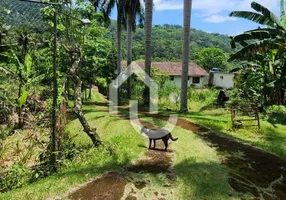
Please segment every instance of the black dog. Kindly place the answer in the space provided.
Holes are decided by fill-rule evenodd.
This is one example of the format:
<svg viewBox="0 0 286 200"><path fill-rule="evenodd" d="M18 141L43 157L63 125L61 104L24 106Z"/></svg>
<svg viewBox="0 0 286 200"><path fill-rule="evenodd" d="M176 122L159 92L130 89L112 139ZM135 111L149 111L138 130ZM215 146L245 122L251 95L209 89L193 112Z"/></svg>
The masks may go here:
<svg viewBox="0 0 286 200"><path fill-rule="evenodd" d="M156 146L156 140L158 140L162 139L165 145L165 151L167 151L168 145L168 140L171 139L173 141L175 141L179 138L173 138L171 134L168 130L162 129L155 130L151 129L148 129L148 128L144 126L141 130L141 133L145 133L148 136L149 140L149 150L151 147L152 139L154 142L154 149Z"/></svg>

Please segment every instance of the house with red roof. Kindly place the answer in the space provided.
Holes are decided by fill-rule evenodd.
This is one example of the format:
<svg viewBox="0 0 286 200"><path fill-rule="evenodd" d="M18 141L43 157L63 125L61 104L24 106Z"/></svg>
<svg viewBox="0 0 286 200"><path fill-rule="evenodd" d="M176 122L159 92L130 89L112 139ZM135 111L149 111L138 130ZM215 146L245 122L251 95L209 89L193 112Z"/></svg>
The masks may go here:
<svg viewBox="0 0 286 200"><path fill-rule="evenodd" d="M181 79L182 71L182 63L180 62L152 62L151 67L160 69L160 70L168 73L170 77L170 80L174 82L176 86L180 88L181 87L181 83L182 77ZM192 61L189 62L188 82L188 86L195 85L193 86L201 87L205 84L208 84L209 74L196 63ZM141 60L143 61L136 61L136 62L143 70L145 67L145 61ZM124 61L121 64L122 67L126 67L127 63L128 62Z"/></svg>

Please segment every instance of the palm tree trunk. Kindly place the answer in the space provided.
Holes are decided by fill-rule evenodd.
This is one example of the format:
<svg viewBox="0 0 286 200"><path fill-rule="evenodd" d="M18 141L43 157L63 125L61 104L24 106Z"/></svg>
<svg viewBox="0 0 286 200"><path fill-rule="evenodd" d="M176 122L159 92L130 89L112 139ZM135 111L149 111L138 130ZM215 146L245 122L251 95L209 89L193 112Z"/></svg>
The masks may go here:
<svg viewBox="0 0 286 200"><path fill-rule="evenodd" d="M152 31L152 27L153 9L153 0L145 0L145 65L146 79L145 77L146 83L150 85L150 78L149 78L151 74L151 44L152 38L151 40ZM145 106L148 106L150 103L150 88L146 85L144 93L144 102ZM149 77L147 76L148 74L149 76Z"/></svg>
<svg viewBox="0 0 286 200"><path fill-rule="evenodd" d="M184 20L183 39L183 49L182 68L182 72L181 91L181 105L180 112L184 113L188 112L188 97L187 93L188 85L188 77L189 57L189 53L190 33L190 24L191 16L192 0L184 0Z"/></svg>
<svg viewBox="0 0 286 200"><path fill-rule="evenodd" d="M128 99L131 99L131 78L130 73L131 75L131 69L129 67L132 61L132 36L133 38L132 28L133 24L132 15L130 12L127 15L127 62L128 70L127 89L127 93Z"/></svg>
<svg viewBox="0 0 286 200"><path fill-rule="evenodd" d="M89 94L88 99L91 99L92 97L92 83L90 82L89 90Z"/></svg>
<svg viewBox="0 0 286 200"><path fill-rule="evenodd" d="M119 5L117 5L117 12L118 10L117 17L117 75L119 76L121 73L121 55L122 39L122 26L121 19L122 11ZM120 99L120 91L119 87L117 91L118 93L118 99ZM120 81L121 83L120 77L118 79L118 86Z"/></svg>

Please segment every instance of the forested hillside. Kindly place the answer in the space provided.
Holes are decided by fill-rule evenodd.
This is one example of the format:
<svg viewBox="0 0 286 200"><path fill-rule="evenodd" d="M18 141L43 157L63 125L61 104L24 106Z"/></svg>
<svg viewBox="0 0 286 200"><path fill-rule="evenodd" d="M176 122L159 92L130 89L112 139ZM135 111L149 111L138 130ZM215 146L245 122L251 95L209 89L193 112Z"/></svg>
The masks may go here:
<svg viewBox="0 0 286 200"><path fill-rule="evenodd" d="M152 33L152 37L153 45L152 50L153 60L159 61L164 60L164 61L169 60L176 61L181 60L182 44L182 27L178 25L169 25L157 25L153 28ZM211 34L199 30L193 29L191 31L191 58L195 59L194 55L204 48L211 47L216 47L221 49L227 54L231 53L230 39L227 35L215 34ZM137 27L133 40L133 60L144 59L145 50L144 47L144 29ZM116 40L116 23L113 21L110 26L109 33L115 44ZM122 45L123 43L123 59L126 59L126 43L127 45L126 36L126 31L124 31Z"/></svg>
<svg viewBox="0 0 286 200"><path fill-rule="evenodd" d="M0 8L1 14L4 19L6 25L11 25L13 29L14 28L24 27L27 29L31 28L42 29L44 26L43 16L41 14L41 9L45 7L45 5L32 3L28 2L24 2L17 0L0 0Z"/></svg>

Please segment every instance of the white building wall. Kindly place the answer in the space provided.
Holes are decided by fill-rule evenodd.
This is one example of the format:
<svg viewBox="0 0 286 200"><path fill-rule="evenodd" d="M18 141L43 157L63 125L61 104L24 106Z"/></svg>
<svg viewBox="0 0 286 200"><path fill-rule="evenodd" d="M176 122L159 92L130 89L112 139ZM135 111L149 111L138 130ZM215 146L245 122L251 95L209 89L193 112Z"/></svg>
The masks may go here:
<svg viewBox="0 0 286 200"><path fill-rule="evenodd" d="M234 87L234 83L233 78L234 78L234 74L229 73L225 73L218 72L214 73L213 81L213 85L217 87L226 88L232 88Z"/></svg>
<svg viewBox="0 0 286 200"><path fill-rule="evenodd" d="M200 83L194 84L193 83L193 77L189 77L188 84L188 86L192 85L192 84L200 88L203 87L203 84L207 83L208 79L208 77L200 77ZM181 76L174 76L174 80L173 81L178 88L181 88L181 80L182 80Z"/></svg>
<svg viewBox="0 0 286 200"><path fill-rule="evenodd" d="M182 81L181 76L174 76L174 80L173 81L178 88L181 88L181 79Z"/></svg>

